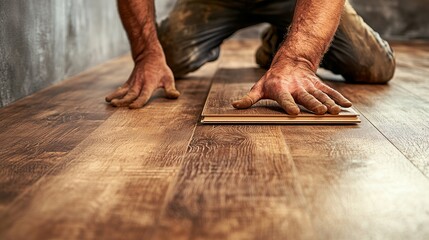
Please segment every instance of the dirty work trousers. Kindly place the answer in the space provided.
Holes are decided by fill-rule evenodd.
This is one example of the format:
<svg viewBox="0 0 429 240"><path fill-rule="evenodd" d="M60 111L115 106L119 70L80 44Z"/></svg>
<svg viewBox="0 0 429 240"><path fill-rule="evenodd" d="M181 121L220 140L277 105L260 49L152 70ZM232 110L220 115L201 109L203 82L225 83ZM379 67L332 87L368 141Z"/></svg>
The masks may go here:
<svg viewBox="0 0 429 240"><path fill-rule="evenodd" d="M287 33L287 29L292 21L296 0L178 0L174 8L167 19L162 22L158 28L158 35L165 52L168 64L176 77L180 77L198 69L205 63L216 60L219 56L221 43L236 31L249 26L265 22L271 25L262 35L262 44L256 52L256 61L261 67L268 68L276 51ZM384 83L390 80L394 74L395 60L393 53L387 42L380 38L378 34L367 25L347 1L342 15L340 24L328 51L324 56L320 66L337 74L341 74L349 82Z"/></svg>

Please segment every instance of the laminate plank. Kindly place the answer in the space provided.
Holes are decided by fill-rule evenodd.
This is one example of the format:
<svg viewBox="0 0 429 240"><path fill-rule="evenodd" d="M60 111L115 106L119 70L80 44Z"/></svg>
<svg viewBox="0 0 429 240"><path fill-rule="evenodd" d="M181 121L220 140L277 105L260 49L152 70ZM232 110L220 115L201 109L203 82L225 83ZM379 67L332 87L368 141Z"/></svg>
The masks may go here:
<svg viewBox="0 0 429 240"><path fill-rule="evenodd" d="M353 102L355 106L372 124L422 172L429 177L429 123L427 119L429 119L429 106L427 101L403 88L399 84L379 85L366 85L364 84L354 85L335 83L334 87L340 91Z"/></svg>
<svg viewBox="0 0 429 240"><path fill-rule="evenodd" d="M166 192L178 169L180 162L190 140L209 86L211 76L195 77L177 82L177 86L182 95L178 100L170 100L160 97L164 94L159 92L144 109L137 110L119 109L66 156L65 164L54 170L56 174L48 174L41 179L27 192L14 201L0 217L5 220L0 223L0 239L20 239L30 235L35 239L128 239L145 238L151 235L152 228L155 223Z"/></svg>
<svg viewBox="0 0 429 240"><path fill-rule="evenodd" d="M302 195L300 184L297 180L297 175L292 158L278 126L198 126L188 148L182 167L172 189L167 198L167 202L159 223L159 227L155 239L307 239L315 236L306 209L306 202Z"/></svg>
<svg viewBox="0 0 429 240"><path fill-rule="evenodd" d="M408 42L404 43L392 43L392 47L397 58L397 64L414 68L425 70L427 71L429 66L429 43L425 42L417 43Z"/></svg>
<svg viewBox="0 0 429 240"><path fill-rule="evenodd" d="M257 48L260 44L260 40L250 39L241 39L237 40L233 39L231 40L226 40L221 47L219 67L222 68L234 69L239 68L257 68L258 66L255 59L255 53ZM239 75L232 77L240 79Z"/></svg>
<svg viewBox="0 0 429 240"><path fill-rule="evenodd" d="M394 44L393 49L395 50L397 66L394 79L389 83L393 85L398 85L425 100L429 102L429 94L428 96L429 88L428 81L427 79L429 75L429 43L423 44L403 44Z"/></svg>
<svg viewBox="0 0 429 240"><path fill-rule="evenodd" d="M0 168L0 213L18 196L25 191L58 164L64 164L64 156L74 148L109 117L116 110L103 103L103 99L106 92L106 88L119 83L132 67L128 57L122 57L94 68L84 73L25 98L7 107L0 109Z"/></svg>
<svg viewBox="0 0 429 240"><path fill-rule="evenodd" d="M330 85L341 92L353 102L355 107L391 142L422 172L429 177L429 140L428 106L429 98L427 92L429 92L429 72L426 67L429 63L429 46L426 42L419 44L394 44L398 66L394 77L387 85L358 84L345 84L338 80L337 76L323 75L328 79L333 79L337 81L330 82Z"/></svg>
<svg viewBox="0 0 429 240"><path fill-rule="evenodd" d="M429 223L429 181L409 162L407 158L380 133L374 127L369 121L364 118L359 126L330 126L282 127L285 141L290 148L296 168L298 179L302 186L304 196L308 204L311 222L318 239L428 239L429 231L427 227Z"/></svg>

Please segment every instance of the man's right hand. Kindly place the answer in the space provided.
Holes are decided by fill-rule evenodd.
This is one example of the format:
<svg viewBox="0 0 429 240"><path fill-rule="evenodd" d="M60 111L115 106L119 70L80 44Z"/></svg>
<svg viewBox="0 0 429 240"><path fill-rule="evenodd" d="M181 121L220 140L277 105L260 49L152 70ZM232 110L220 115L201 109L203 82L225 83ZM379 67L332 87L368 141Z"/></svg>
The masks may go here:
<svg viewBox="0 0 429 240"><path fill-rule="evenodd" d="M157 36L155 21L155 8L153 0L142 1L140 0L117 0L119 12L122 22L129 38L135 66L127 82L115 91L106 97L106 101L111 103L114 106L120 107L127 106L130 108L142 108L149 100L154 91L158 88L165 88L166 98L177 98L180 94L175 87L173 74L166 62L165 57Z"/></svg>
<svg viewBox="0 0 429 240"><path fill-rule="evenodd" d="M124 107L128 106L130 108L135 109L143 107L148 101L155 90L159 88L164 88L165 92L167 98L175 99L179 97L180 93L176 90L175 86L173 73L166 63L164 53L145 51L142 55L136 58L135 62L135 66L127 82L106 97L106 101L117 107Z"/></svg>

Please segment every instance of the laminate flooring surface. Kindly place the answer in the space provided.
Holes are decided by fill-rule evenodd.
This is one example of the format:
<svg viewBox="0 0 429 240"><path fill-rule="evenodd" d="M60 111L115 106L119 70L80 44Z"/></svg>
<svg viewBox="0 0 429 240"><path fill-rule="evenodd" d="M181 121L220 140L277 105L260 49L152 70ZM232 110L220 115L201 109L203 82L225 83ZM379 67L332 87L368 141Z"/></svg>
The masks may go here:
<svg viewBox="0 0 429 240"><path fill-rule="evenodd" d="M116 59L19 101L0 110L0 239L429 239L429 136L427 87L429 83L429 44L395 44L398 66L394 79L386 85L347 84L340 81L326 81L351 100L362 121L359 125L203 125L198 122L213 79L218 70L240 81L240 75L257 71L253 55L260 42L252 40L226 41L222 48L220 60L209 64L176 84L182 94L178 100L164 99L162 91L157 92L145 108L137 110L111 107L104 102L104 96L125 81L133 66L129 56Z"/></svg>

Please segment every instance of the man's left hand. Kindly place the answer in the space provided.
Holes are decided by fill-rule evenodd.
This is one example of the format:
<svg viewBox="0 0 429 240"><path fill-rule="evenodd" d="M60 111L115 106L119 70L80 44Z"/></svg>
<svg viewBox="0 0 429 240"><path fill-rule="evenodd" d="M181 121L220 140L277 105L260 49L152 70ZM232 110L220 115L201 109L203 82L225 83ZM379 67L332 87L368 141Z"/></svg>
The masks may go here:
<svg viewBox="0 0 429 240"><path fill-rule="evenodd" d="M250 107L262 99L271 99L277 101L286 112L291 115L296 115L301 113L297 103L303 106L314 113L319 115L327 113L334 114L338 114L341 110L340 106L345 107L351 107L352 103L335 90L323 83L309 67L302 63L290 62L279 66L272 66L266 73L252 88L248 94L239 100L232 103L235 108L242 109Z"/></svg>

